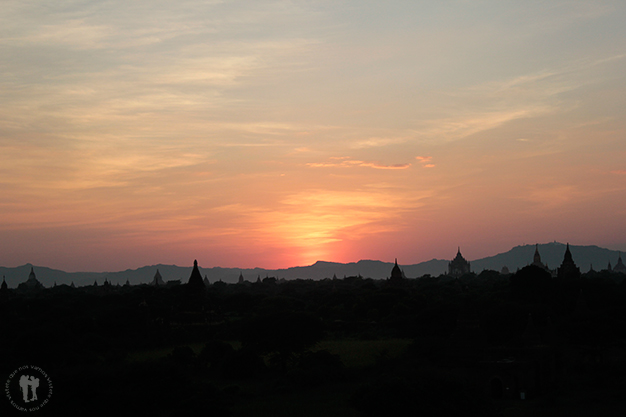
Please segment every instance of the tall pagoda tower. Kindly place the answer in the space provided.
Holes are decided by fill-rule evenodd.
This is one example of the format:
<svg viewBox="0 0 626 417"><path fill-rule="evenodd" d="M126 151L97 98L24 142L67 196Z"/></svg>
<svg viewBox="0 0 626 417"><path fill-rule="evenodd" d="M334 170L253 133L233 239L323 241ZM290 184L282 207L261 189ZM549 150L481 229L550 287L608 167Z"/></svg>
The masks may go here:
<svg viewBox="0 0 626 417"><path fill-rule="evenodd" d="M448 265L448 275L457 278L461 276L470 272L470 263L462 255L460 251L460 247L458 247L458 251L456 256Z"/></svg>
<svg viewBox="0 0 626 417"><path fill-rule="evenodd" d="M557 273L558 278L577 278L581 275L579 266L578 268L574 261L569 247L569 243L567 243L566 250L561 266L558 268Z"/></svg>

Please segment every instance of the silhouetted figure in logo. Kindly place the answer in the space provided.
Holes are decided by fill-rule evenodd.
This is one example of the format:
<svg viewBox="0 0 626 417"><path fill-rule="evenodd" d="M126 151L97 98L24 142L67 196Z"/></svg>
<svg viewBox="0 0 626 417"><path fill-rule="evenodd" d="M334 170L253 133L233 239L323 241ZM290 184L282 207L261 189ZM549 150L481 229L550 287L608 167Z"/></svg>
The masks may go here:
<svg viewBox="0 0 626 417"><path fill-rule="evenodd" d="M31 401L36 401L38 400L37 393L37 389L39 385L39 379L34 377L35 376L30 376L30 383L32 392L32 396Z"/></svg>
<svg viewBox="0 0 626 417"><path fill-rule="evenodd" d="M30 384L29 376L23 375L20 377L19 384L22 391L23 397L24 402L29 402L28 397L28 388Z"/></svg>
<svg viewBox="0 0 626 417"><path fill-rule="evenodd" d="M33 376L22 375L19 380L19 384L22 391L24 402L26 403L38 400L37 393L37 389L39 385L39 379ZM29 400L28 396L29 390L29 386L33 396Z"/></svg>

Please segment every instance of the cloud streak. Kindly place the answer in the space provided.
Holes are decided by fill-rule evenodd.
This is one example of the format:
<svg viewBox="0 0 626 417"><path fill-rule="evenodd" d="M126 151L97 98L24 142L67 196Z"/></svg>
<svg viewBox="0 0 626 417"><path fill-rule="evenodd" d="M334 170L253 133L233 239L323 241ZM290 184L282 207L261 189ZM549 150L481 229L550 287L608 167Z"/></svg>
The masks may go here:
<svg viewBox="0 0 626 417"><path fill-rule="evenodd" d="M343 168L366 167L375 169L390 170L402 170L410 168L411 164L409 163L385 165L375 162L371 162L351 159L350 157L332 157L331 159L339 160L339 162L306 163L306 166L313 168Z"/></svg>
<svg viewBox="0 0 626 417"><path fill-rule="evenodd" d="M423 126L415 129L414 134L422 140L457 141L490 130L501 127L513 121L566 113L578 107L580 103L566 100L564 96L593 82L598 83L600 79L589 80L588 72L596 68L605 68L623 61L624 55L620 54L610 57L592 60L586 59L553 69L547 69L498 81L491 81L461 89L444 93L443 106L447 106L445 98L456 106L463 104L464 109L454 111L455 116L436 118L423 122Z"/></svg>
<svg viewBox="0 0 626 417"><path fill-rule="evenodd" d="M590 231L602 229L595 217L621 224L616 207L623 212L624 100L626 93L624 52L626 5L609 1L599 5L555 3L457 2L452 8L435 2L394 2L384 5L373 2L289 2L166 0L41 2L4 0L0 14L0 201L0 242L10 242L14 263L37 262L30 254L70 246L86 252L80 258L116 259L114 253L154 252L151 262L158 263L157 252L174 262L194 251L211 254L214 265L239 262L248 250L256 255L245 260L250 267L271 258L275 267L341 256L403 251L409 262L445 256L464 236L467 242L501 218L493 239L515 246L522 237L534 242L527 222L555 235L559 221ZM31 237L39 234L48 236L47 247Z"/></svg>
<svg viewBox="0 0 626 417"><path fill-rule="evenodd" d="M425 168L434 168L436 165L432 163L431 164L432 158L431 156L423 157L425 156L416 156L415 158L417 159L424 169Z"/></svg>

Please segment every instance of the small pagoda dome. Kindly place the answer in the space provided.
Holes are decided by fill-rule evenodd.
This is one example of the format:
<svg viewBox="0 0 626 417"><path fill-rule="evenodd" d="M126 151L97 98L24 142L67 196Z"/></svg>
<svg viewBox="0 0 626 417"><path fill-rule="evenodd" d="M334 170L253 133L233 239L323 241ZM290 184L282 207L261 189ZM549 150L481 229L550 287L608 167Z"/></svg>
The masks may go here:
<svg viewBox="0 0 626 417"><path fill-rule="evenodd" d="M626 273L626 265L624 265L624 264L621 257L621 251L618 256L618 260L617 263L613 269L613 272L622 273Z"/></svg>
<svg viewBox="0 0 626 417"><path fill-rule="evenodd" d="M397 260L397 258L396 257L394 267L392 268L390 280L397 280L402 279L404 278L404 274L398 265Z"/></svg>
<svg viewBox="0 0 626 417"><path fill-rule="evenodd" d="M31 265L31 270L28 279L24 282L20 284L19 283L18 289L24 289L28 290L43 289L44 287L39 281L36 277L34 270L34 269Z"/></svg>

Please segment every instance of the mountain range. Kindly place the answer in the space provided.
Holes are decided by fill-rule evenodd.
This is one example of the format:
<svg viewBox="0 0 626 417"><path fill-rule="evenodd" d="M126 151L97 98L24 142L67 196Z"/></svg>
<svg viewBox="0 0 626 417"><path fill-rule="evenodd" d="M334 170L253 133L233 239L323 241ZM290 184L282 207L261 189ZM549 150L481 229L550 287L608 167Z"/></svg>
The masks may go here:
<svg viewBox="0 0 626 417"><path fill-rule="evenodd" d="M159 264L116 272L68 272L27 264L12 268L0 267L0 274L5 278L9 288L15 288L20 283L26 281L32 268L38 280L46 287L73 283L77 286L93 285L95 281L100 285L106 280L113 284L124 284L127 280L133 285L152 282L157 269L164 281L177 280L186 283L193 268ZM354 263L340 263L319 261L312 265L285 269L241 268L224 268L220 267L200 268L201 274L207 277L210 282L221 281L228 283L236 283L241 273L246 281L255 281L259 278L272 277L288 279L319 279L349 276L361 276L365 278L384 279L389 277L393 263L373 260L362 260ZM536 245L521 245L501 254L470 261L472 272L478 273L486 269L499 271L505 266L512 272L532 263ZM609 263L616 265L620 252L596 246L583 246L569 245L574 260L583 272L587 272L592 265L595 270L605 269ZM399 265L407 278L416 278L428 274L436 276L447 272L449 260L433 259L421 263L410 265ZM562 262L566 247L564 243L552 242L537 245L543 263L555 270Z"/></svg>

